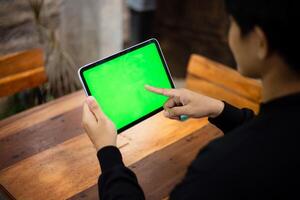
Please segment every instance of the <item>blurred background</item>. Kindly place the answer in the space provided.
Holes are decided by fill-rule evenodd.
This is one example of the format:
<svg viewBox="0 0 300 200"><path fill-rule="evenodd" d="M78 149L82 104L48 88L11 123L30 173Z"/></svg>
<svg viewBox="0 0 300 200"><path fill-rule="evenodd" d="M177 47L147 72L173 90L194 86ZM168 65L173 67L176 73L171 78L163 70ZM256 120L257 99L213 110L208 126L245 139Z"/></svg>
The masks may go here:
<svg viewBox="0 0 300 200"><path fill-rule="evenodd" d="M194 53L200 54L229 66L236 67L227 43L228 17L225 12L223 0L91 0L0 0L0 91L0 119L4 118L37 105L47 102L81 89L76 70L83 65L102 58L125 48L153 37L158 39L177 87L184 87L187 65L190 55ZM29 63L35 63L34 67L27 68L23 67ZM37 81L35 77L40 77Z"/></svg>

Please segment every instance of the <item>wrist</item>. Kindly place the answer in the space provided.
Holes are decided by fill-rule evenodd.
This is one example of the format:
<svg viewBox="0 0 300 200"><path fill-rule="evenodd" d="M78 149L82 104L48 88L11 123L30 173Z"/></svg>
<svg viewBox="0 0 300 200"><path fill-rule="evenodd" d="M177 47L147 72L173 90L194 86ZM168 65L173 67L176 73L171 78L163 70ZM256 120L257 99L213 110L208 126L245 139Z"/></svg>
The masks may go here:
<svg viewBox="0 0 300 200"><path fill-rule="evenodd" d="M114 143L109 143L105 144L94 144L95 149L98 151L104 148L109 146L113 146L116 147L116 144Z"/></svg>
<svg viewBox="0 0 300 200"><path fill-rule="evenodd" d="M224 102L220 100L215 100L215 102L213 104L212 109L213 107L211 114L210 113L209 117L214 118L218 117L222 112L224 110L224 106L225 106Z"/></svg>

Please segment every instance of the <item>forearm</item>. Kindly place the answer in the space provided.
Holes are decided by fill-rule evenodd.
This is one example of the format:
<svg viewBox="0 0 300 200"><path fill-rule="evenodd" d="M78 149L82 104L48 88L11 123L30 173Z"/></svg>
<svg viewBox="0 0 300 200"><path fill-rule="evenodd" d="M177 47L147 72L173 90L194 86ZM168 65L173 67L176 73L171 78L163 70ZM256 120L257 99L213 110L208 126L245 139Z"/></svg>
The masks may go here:
<svg viewBox="0 0 300 200"><path fill-rule="evenodd" d="M141 188L138 183L138 181L134 173L124 165L121 154L118 148L111 146L107 146L98 151L97 155L100 163L102 173L100 177L98 182L99 192L99 196L101 200L125 199L131 199L136 200L145 199L144 194Z"/></svg>

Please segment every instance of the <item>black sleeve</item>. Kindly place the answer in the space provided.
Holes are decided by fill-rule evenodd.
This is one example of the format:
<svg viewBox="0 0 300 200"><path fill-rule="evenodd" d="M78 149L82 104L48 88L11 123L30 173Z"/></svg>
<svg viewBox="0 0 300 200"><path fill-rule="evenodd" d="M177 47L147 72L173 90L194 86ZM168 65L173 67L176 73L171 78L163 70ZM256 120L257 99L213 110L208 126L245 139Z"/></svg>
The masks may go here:
<svg viewBox="0 0 300 200"><path fill-rule="evenodd" d="M143 191L139 185L136 175L129 169L125 166L122 160L122 156L118 148L113 146L108 146L99 150L97 154L100 164L102 173L101 174L98 181L98 186L99 196L101 200L113 200L118 199L127 200L138 200L145 199Z"/></svg>
<svg viewBox="0 0 300 200"><path fill-rule="evenodd" d="M218 117L214 118L208 118L209 122L213 124L223 131L224 133L225 134L230 131L248 121L254 117L255 116L253 111L247 108L239 109L225 102L224 103L224 108L222 112Z"/></svg>

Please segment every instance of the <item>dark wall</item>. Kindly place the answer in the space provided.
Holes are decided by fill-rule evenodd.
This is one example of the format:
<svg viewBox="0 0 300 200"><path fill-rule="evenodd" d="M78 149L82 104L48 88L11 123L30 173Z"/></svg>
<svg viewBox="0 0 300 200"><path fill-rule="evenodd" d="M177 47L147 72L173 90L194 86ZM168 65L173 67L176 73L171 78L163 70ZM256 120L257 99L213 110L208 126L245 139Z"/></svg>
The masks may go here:
<svg viewBox="0 0 300 200"><path fill-rule="evenodd" d="M190 54L195 53L204 55L212 59L231 66L235 66L235 64L227 43L228 17L225 11L223 0L171 0L157 0L157 9L155 15L155 34L162 46L166 58L173 75L177 77L185 77L185 73L187 64Z"/></svg>

